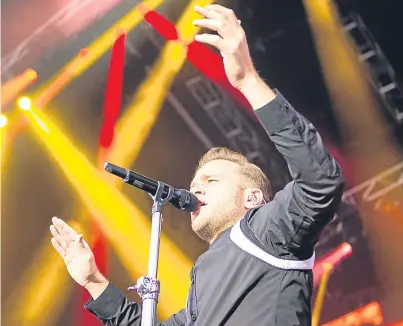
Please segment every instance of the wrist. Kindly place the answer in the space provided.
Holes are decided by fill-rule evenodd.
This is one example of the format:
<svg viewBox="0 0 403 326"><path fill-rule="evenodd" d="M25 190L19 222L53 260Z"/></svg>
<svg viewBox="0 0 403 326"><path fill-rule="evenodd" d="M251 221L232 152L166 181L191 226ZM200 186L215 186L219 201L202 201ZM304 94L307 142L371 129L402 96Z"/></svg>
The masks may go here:
<svg viewBox="0 0 403 326"><path fill-rule="evenodd" d="M270 102L276 98L276 94L260 77L256 72L247 77L241 85L239 90L245 97L249 102L254 110L256 110L262 107Z"/></svg>
<svg viewBox="0 0 403 326"><path fill-rule="evenodd" d="M257 72L251 72L250 74L246 75L243 79L243 81L239 84L238 88L240 92L245 93L246 93L251 89L252 89L258 85L262 81L260 77Z"/></svg>
<svg viewBox="0 0 403 326"><path fill-rule="evenodd" d="M90 294L91 296L94 300L98 298L104 291L108 286L109 282L100 272L96 272L98 273L93 277L91 279L84 287Z"/></svg>

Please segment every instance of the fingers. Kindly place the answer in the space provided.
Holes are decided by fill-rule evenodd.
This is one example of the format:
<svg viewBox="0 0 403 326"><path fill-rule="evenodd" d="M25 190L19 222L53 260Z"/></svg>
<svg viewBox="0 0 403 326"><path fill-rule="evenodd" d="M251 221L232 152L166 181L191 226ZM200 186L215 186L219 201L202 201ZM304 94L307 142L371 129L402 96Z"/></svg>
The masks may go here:
<svg viewBox="0 0 403 326"><path fill-rule="evenodd" d="M77 236L77 232L72 229L69 225L62 220L56 217L52 217L52 223L53 223L50 227L50 231L54 239L57 243L57 245L61 247L65 252L67 249ZM53 244L53 239L52 242Z"/></svg>
<svg viewBox="0 0 403 326"><path fill-rule="evenodd" d="M218 20L208 19L199 19L201 20L197 20L193 21L193 24L197 26L210 29L218 32L221 26L220 22Z"/></svg>
<svg viewBox="0 0 403 326"><path fill-rule="evenodd" d="M91 252L91 249L87 243L83 239L83 234L79 234L75 231L66 223L62 220L55 217L51 219L53 223L50 227L50 231L52 235L51 241L52 245L59 255L64 259L66 263L83 250L86 252Z"/></svg>
<svg viewBox="0 0 403 326"><path fill-rule="evenodd" d="M51 225L50 228L49 228L52 235L55 240L56 241L65 249L67 246L66 241L65 241L63 236L59 233L54 225Z"/></svg>
<svg viewBox="0 0 403 326"><path fill-rule="evenodd" d="M218 13L229 18L235 18L235 14L233 10L225 7L221 5L217 4L210 4L212 5L207 5L206 8L211 11Z"/></svg>
<svg viewBox="0 0 403 326"><path fill-rule="evenodd" d="M211 19L216 19L220 18L220 14L217 12L213 10L208 9L207 7L195 6L194 8L196 12L205 17Z"/></svg>
<svg viewBox="0 0 403 326"><path fill-rule="evenodd" d="M208 5L204 7L196 6L195 10L206 18L193 21L193 24L200 27L209 29L216 32L224 39L229 39L235 35L240 34L236 32L242 31L241 22L237 18L232 10L219 5ZM218 39L214 38L215 39L208 39L211 41L218 42ZM206 42L208 44L212 44L207 42Z"/></svg>
<svg viewBox="0 0 403 326"><path fill-rule="evenodd" d="M73 229L65 222L61 219L56 217L52 217L52 222L55 227L60 235L64 236L69 235L71 238L75 238L77 236L77 232Z"/></svg>
<svg viewBox="0 0 403 326"><path fill-rule="evenodd" d="M219 35L205 34L199 34L195 36L195 40L202 43L211 45L215 47L220 51L222 51L224 50L223 45L224 47L223 40Z"/></svg>
<svg viewBox="0 0 403 326"><path fill-rule="evenodd" d="M53 246L59 255L63 258L65 257L66 253L66 252L63 248L58 242L55 238L51 238L51 242Z"/></svg>
<svg viewBox="0 0 403 326"><path fill-rule="evenodd" d="M233 10L229 9L217 4L212 4L214 5L208 5L204 7L197 6L193 9L197 12L206 18L224 21L228 21L234 23L240 23L240 20L238 20Z"/></svg>

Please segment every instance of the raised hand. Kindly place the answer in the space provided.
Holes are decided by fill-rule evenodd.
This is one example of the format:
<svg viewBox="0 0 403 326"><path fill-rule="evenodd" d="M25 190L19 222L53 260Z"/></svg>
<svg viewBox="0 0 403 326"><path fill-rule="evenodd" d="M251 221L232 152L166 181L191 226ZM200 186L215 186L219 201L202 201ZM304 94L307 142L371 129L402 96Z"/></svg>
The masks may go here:
<svg viewBox="0 0 403 326"><path fill-rule="evenodd" d="M101 274L96 265L94 254L85 240L82 239L83 235L78 233L65 222L57 217L53 217L50 229L52 236L51 243L55 249L63 259L70 275L79 285L86 287L92 283L108 282Z"/></svg>
<svg viewBox="0 0 403 326"><path fill-rule="evenodd" d="M257 78L257 73L253 65L246 39L245 33L233 11L218 4L215 4L202 7L196 5L195 10L206 18L196 20L192 23L197 26L207 28L218 33L216 35L212 34L200 34L195 37L196 41L211 45L218 49L223 57L223 61L227 77L231 84L236 88L240 89L251 79Z"/></svg>

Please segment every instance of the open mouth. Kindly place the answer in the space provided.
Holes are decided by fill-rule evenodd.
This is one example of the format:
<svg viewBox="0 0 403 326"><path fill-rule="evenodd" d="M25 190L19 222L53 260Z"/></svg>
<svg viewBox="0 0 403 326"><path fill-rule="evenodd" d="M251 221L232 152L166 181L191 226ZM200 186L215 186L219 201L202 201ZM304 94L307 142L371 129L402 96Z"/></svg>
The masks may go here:
<svg viewBox="0 0 403 326"><path fill-rule="evenodd" d="M199 200L199 201L198 205L196 209L193 213L194 214L196 214L200 212L201 207L205 206L207 204L203 202Z"/></svg>

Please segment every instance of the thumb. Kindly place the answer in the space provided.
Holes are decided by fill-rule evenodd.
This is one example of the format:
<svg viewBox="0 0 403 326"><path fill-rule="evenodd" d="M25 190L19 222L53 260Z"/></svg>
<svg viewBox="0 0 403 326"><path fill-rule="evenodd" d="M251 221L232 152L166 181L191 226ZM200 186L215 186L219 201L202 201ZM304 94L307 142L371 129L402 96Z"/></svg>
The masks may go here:
<svg viewBox="0 0 403 326"><path fill-rule="evenodd" d="M84 245L83 234L78 234L75 239L74 241L76 246L83 247L84 247Z"/></svg>
<svg viewBox="0 0 403 326"><path fill-rule="evenodd" d="M87 242L83 239L83 234L78 234L75 240L77 244L81 247L82 247L91 251L91 249Z"/></svg>

